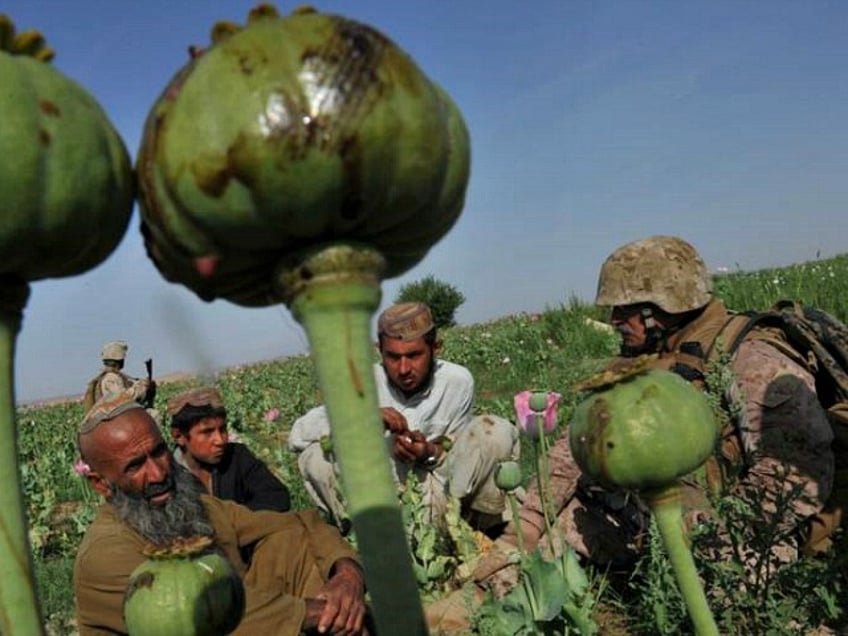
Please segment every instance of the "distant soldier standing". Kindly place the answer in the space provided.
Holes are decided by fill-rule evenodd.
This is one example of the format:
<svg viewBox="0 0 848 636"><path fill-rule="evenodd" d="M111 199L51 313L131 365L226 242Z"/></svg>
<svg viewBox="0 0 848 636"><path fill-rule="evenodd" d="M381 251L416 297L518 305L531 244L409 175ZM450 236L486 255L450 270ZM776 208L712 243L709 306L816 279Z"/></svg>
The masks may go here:
<svg viewBox="0 0 848 636"><path fill-rule="evenodd" d="M152 410L155 397L156 385L152 378L133 378L122 371L128 349L127 343L123 341L112 341L103 346L101 355L103 367L99 374L90 380L83 398L84 406L86 412L104 396L120 392L129 389L137 402Z"/></svg>

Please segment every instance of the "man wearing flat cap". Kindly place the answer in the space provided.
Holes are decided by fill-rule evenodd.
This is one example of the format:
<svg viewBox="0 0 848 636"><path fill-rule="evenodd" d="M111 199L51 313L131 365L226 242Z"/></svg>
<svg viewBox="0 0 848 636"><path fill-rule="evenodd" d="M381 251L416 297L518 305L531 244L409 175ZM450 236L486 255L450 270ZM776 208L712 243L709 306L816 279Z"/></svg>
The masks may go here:
<svg viewBox="0 0 848 636"><path fill-rule="evenodd" d="M518 432L509 421L493 415L474 416L474 380L467 368L438 358L441 346L429 306L419 302L395 304L380 314L377 324L378 346L381 360L374 368L379 403L396 477L400 483L405 483L410 473L414 473L422 485L433 521L443 517L449 498L459 500L463 517L475 528L482 530L501 524L505 505L504 495L494 482L494 473L499 461L517 458L519 450ZM298 453L298 463L306 488L319 508L344 530L347 523L344 503L337 479L338 472L331 451L325 450L330 436L330 424L325 408L320 405L296 420L289 436L289 448Z"/></svg>
<svg viewBox="0 0 848 636"><path fill-rule="evenodd" d="M97 401L108 395L130 390L136 401L152 408L156 385L152 379L144 378L133 378L123 372L128 346L125 341L113 341L105 344L101 351L101 355L103 366L99 374L90 380L83 398L84 408L87 412ZM157 413L151 413L156 419Z"/></svg>
<svg viewBox="0 0 848 636"><path fill-rule="evenodd" d="M261 460L254 455L244 444L230 441L228 431L225 406L219 391L213 387L202 387L181 392L170 399L167 405L167 414L170 419L171 434L177 448L174 453L175 461L184 467L200 481L208 493L222 499L233 500L254 510L266 509L284 512L290 509L290 498L289 491Z"/></svg>
<svg viewBox="0 0 848 636"><path fill-rule="evenodd" d="M74 567L74 588L79 636L101 636L127 633L122 611L126 589L132 572L146 559L145 552L152 547L164 547L192 537L211 537L217 550L228 559L245 585L245 613L233 636L325 634L367 636L364 575L357 554L333 526L324 522L316 511L285 512L257 511L203 493L194 477L176 466L158 425L128 390L105 398L88 411L78 434L79 451L91 470L85 476L92 488L105 499L79 546ZM243 557L249 547L250 559Z"/></svg>

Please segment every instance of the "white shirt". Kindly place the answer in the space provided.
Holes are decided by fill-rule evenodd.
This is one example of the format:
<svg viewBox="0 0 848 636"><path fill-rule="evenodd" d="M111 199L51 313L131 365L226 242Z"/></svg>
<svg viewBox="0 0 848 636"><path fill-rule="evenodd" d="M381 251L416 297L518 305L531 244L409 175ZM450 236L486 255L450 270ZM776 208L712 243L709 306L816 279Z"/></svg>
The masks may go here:
<svg viewBox="0 0 848 636"><path fill-rule="evenodd" d="M382 365L376 363L374 370L379 407L393 407L405 417L410 430L421 431L429 441L445 435L453 439L464 426L470 422L474 404L474 381L470 372L461 365L437 359L435 369L428 387L408 398L391 384ZM330 434L330 423L325 407L319 406L309 411L294 422L288 440L288 447L294 451L301 451L311 444Z"/></svg>

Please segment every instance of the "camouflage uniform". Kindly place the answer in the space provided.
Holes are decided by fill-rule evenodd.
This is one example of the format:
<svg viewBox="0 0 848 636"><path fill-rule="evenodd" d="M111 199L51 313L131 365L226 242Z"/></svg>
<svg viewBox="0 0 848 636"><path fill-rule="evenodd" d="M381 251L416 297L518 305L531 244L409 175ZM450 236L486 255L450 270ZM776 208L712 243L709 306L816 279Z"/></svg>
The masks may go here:
<svg viewBox="0 0 848 636"><path fill-rule="evenodd" d="M748 499L761 501L766 510L773 510L782 497L791 498L791 503L779 523L787 533L785 540L775 548L775 556L782 562L796 559L807 519L822 509L830 492L833 479L832 430L825 413L816 397L814 379L808 370L753 332L740 346L731 363L736 382L729 397L737 401L743 395L743 409L733 427L737 435L726 439L714 463L709 462L706 476L694 475L686 481L689 524L694 523L710 510L706 489L721 481L725 491ZM550 498L563 538L581 554L596 563L615 566L625 564L636 556L648 519L638 501L618 493L608 493L588 482L572 458L568 435L563 435L552 447L550 453ZM529 489L519 513L521 520L537 528L542 536L545 529L542 502L534 484ZM492 577L491 584L505 589L515 583L517 568ZM677 357L670 351L660 355L655 364L664 367L674 366ZM718 300L703 317L724 310ZM668 344L673 348L688 333L684 331ZM492 573L481 570L478 575L482 580ZM721 476L709 466L717 468L726 477ZM791 496L793 489L803 494ZM690 328L699 328L697 320Z"/></svg>
<svg viewBox="0 0 848 636"><path fill-rule="evenodd" d="M149 382L148 378L135 379L111 367L107 366L101 372L95 391L95 402L105 396L120 392L126 389L130 389L136 401L142 401L148 392Z"/></svg>

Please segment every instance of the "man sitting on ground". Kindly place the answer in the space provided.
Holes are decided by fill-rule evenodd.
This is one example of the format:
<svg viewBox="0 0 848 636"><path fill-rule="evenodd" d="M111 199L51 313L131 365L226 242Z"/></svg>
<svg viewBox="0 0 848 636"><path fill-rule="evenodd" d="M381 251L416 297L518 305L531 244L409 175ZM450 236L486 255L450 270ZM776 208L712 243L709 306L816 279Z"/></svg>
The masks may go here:
<svg viewBox="0 0 848 636"><path fill-rule="evenodd" d="M74 578L78 628L81 636L127 634L122 612L123 600L130 575L145 559L143 549L151 544L166 545L179 538L209 536L243 579L247 609L235 635L272 634L286 636L321 633L349 636L369 634L363 626L366 612L364 576L357 555L335 529L322 521L316 512L288 512L256 511L200 493L196 480L176 464L155 422L127 391L97 403L84 419L77 439L82 457L92 470L86 475L92 487L106 499L82 541L75 561ZM243 561L239 552L248 545L254 545L251 562Z"/></svg>
<svg viewBox="0 0 848 636"><path fill-rule="evenodd" d="M449 497L460 501L463 516L475 528L484 530L502 523L506 497L494 483L494 472L499 462L518 457L520 445L516 428L506 419L491 415L473 416L474 381L467 368L438 358L441 347L429 307L422 303L401 303L389 307L378 318L378 347L382 361L374 367L379 403L397 479L403 485L412 472L422 484L433 520L443 518ZM322 406L311 410L295 422L289 437L289 448L299 454L298 463L306 488L318 506L344 530L348 522L337 479L337 469L331 453L322 449L321 440L330 436L330 425L326 409Z"/></svg>
<svg viewBox="0 0 848 636"><path fill-rule="evenodd" d="M233 500L253 510L267 509L284 512L290 509L289 491L261 460L254 455L244 444L230 441L227 426L227 414L219 391L213 387L205 387L181 392L170 399L166 410L171 420L171 435L177 447L173 455L176 462L188 469L203 485L206 491L218 498Z"/></svg>

